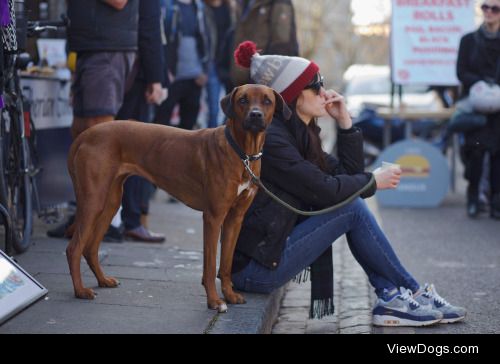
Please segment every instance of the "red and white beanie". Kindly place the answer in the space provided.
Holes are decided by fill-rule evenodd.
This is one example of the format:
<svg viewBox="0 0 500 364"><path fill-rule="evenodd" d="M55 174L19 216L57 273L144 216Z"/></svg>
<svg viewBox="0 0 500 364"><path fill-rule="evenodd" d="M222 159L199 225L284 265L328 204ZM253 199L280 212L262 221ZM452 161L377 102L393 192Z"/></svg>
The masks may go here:
<svg viewBox="0 0 500 364"><path fill-rule="evenodd" d="M250 41L245 41L238 46L234 54L236 64L245 68L250 68L250 77L256 83L270 87L279 92L287 104L291 103L299 96L301 91L312 81L314 77L319 71L319 67L313 62L303 58L277 55L260 55L257 50L256 44Z"/></svg>

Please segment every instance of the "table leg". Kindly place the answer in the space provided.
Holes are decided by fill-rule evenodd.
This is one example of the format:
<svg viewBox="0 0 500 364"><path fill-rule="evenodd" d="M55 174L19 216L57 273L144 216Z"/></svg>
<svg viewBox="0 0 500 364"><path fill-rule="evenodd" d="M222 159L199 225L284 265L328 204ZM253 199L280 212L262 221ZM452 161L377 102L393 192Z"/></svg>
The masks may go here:
<svg viewBox="0 0 500 364"><path fill-rule="evenodd" d="M452 140L451 170L451 174L450 179L451 190L453 193L456 192L456 159L458 154L459 148L459 137L457 133L453 133Z"/></svg>
<svg viewBox="0 0 500 364"><path fill-rule="evenodd" d="M389 146L390 145L392 137L392 132L391 128L392 124L392 120L390 119L384 119L383 141L384 150L387 146Z"/></svg>

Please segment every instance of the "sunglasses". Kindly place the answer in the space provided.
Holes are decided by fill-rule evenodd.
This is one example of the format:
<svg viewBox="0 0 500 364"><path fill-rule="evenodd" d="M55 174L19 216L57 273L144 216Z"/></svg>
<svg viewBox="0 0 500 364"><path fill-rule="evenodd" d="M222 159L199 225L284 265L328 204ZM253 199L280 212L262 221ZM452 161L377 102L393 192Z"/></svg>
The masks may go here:
<svg viewBox="0 0 500 364"><path fill-rule="evenodd" d="M310 89L314 91L315 93L319 95L320 92L322 87L324 87L324 77L319 74L317 74L312 82L305 87L303 88L306 89Z"/></svg>
<svg viewBox="0 0 500 364"><path fill-rule="evenodd" d="M485 12L489 10L494 14L496 14L500 13L500 7L495 5L491 6L486 4L482 4L481 7L482 11Z"/></svg>

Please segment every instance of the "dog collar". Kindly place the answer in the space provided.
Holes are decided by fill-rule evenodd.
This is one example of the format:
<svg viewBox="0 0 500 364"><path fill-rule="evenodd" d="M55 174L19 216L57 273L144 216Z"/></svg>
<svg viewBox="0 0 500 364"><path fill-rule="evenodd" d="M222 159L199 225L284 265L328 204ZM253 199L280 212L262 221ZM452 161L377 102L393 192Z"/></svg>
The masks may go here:
<svg viewBox="0 0 500 364"><path fill-rule="evenodd" d="M226 125L224 132L225 132L225 136L228 142L233 149L238 155L243 162L250 162L258 160L262 157L263 152L262 151L259 153L255 155L250 155L250 156L245 154L238 145L232 136L228 127Z"/></svg>

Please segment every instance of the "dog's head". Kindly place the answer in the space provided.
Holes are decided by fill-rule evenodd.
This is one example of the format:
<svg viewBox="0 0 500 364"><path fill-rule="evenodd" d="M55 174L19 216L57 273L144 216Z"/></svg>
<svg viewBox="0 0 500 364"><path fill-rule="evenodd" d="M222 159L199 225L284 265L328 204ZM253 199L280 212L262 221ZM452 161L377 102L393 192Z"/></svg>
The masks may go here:
<svg viewBox="0 0 500 364"><path fill-rule="evenodd" d="M279 93L266 86L254 84L248 84L236 88L221 100L221 107L225 115L230 119L241 122L244 130L256 133L263 132L271 122L275 111L281 111L284 117L288 120L291 116L290 110Z"/></svg>

